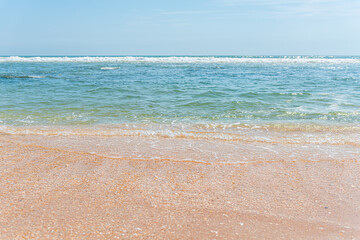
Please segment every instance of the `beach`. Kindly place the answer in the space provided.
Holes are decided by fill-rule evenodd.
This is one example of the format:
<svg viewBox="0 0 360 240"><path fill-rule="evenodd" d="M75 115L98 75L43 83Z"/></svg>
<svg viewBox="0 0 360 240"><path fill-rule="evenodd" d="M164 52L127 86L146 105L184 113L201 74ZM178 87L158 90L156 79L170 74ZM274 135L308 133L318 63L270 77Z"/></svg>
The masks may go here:
<svg viewBox="0 0 360 240"><path fill-rule="evenodd" d="M360 57L181 57L0 57L0 239L360 239L360 122L359 73Z"/></svg>
<svg viewBox="0 0 360 240"><path fill-rule="evenodd" d="M148 238L153 239L239 239L270 238L297 239L347 239L360 237L359 180L359 147L346 145L312 144L251 143L242 141L208 140L201 139L127 136L94 136L82 129L66 135L54 134L54 130L47 134L0 134L1 158L1 239L38 238L67 239L73 238L106 239ZM329 152L318 150L327 148L342 156L338 158L329 157ZM217 159L210 155L228 155ZM288 152L289 148L295 154L292 159Z"/></svg>

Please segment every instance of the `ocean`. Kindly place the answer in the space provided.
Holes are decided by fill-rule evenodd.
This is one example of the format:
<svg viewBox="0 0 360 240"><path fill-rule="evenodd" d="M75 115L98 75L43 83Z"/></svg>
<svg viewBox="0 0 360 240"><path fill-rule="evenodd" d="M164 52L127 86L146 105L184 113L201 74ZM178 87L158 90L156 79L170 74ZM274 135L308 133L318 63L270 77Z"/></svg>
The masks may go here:
<svg viewBox="0 0 360 240"><path fill-rule="evenodd" d="M279 137L284 138L283 132L294 132L307 133L307 137L301 136L302 140L309 139L308 132L314 142L343 142L359 144L354 135L359 136L360 130L360 57L306 56L259 56L255 57L239 56L117 56L27 57L8 56L0 58L0 129L3 133L36 132L52 131L52 134L70 134L75 131L87 129L92 134L121 135L204 138L215 139L240 140L258 139L260 130L268 137L272 133ZM298 141L292 134L287 141ZM335 133L329 134L324 138L323 133Z"/></svg>

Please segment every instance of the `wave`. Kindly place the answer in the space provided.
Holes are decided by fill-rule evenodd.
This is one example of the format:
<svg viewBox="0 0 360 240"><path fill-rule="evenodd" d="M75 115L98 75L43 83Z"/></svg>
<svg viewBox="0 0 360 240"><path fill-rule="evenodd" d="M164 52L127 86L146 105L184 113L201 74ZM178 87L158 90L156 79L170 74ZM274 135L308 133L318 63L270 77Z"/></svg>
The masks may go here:
<svg viewBox="0 0 360 240"><path fill-rule="evenodd" d="M113 70L120 69L120 67L102 67L99 69L104 70Z"/></svg>
<svg viewBox="0 0 360 240"><path fill-rule="evenodd" d="M317 63L340 64L360 64L360 57L342 57L336 58L295 56L277 57L178 57L137 57L133 56L119 57L89 57L91 56L83 57L27 57L11 56L9 57L0 57L0 63L23 62L45 63L50 62L73 63L96 63L107 62L130 63L282 63L286 64L297 63Z"/></svg>
<svg viewBox="0 0 360 240"><path fill-rule="evenodd" d="M310 125L251 125L243 124L227 126L225 125L206 125L208 124L186 126L184 125L159 125L133 124L131 125L126 124L122 125L116 125L98 126L90 128L84 127L48 127L44 126L20 127L0 125L0 134L19 135L62 136L84 136L117 137L141 137L150 138L183 139L217 141L243 142L250 143L285 144L315 144L360 146L360 127L356 126L332 126Z"/></svg>
<svg viewBox="0 0 360 240"><path fill-rule="evenodd" d="M45 76L41 76L27 75L0 75L0 78L5 79L20 79L35 78L45 78Z"/></svg>

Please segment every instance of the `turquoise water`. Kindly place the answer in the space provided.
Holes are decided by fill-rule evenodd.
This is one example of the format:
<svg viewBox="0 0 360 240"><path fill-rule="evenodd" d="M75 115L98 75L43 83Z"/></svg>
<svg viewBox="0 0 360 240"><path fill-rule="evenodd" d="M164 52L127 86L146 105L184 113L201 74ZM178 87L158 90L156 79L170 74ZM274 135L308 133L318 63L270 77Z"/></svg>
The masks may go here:
<svg viewBox="0 0 360 240"><path fill-rule="evenodd" d="M263 57L0 57L0 125L72 125L134 123L278 123L358 124L360 120L360 57L272 57Z"/></svg>

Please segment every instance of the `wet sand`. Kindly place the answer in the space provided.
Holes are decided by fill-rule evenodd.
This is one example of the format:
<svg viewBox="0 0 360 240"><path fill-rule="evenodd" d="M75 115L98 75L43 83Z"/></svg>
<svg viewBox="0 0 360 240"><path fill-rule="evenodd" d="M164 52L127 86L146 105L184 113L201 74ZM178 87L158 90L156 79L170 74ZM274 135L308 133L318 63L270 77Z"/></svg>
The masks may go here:
<svg viewBox="0 0 360 240"><path fill-rule="evenodd" d="M0 239L7 239L291 239L360 239L360 176L359 147L345 144L304 144L256 143L199 139L180 139L125 136L108 137L104 136L51 136L24 134L0 134Z"/></svg>

